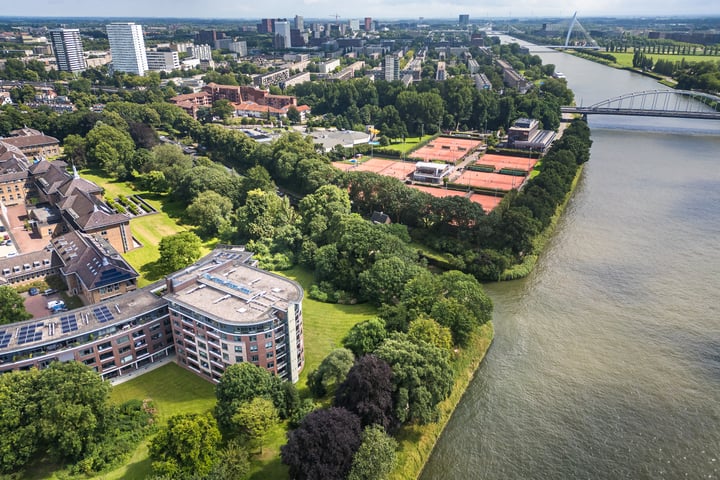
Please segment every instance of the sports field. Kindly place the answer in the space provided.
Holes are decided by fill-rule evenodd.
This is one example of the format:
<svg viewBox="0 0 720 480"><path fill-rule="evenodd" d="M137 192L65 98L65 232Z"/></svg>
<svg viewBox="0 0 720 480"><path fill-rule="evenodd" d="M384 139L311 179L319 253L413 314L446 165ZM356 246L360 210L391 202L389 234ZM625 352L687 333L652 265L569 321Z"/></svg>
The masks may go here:
<svg viewBox="0 0 720 480"><path fill-rule="evenodd" d="M476 140L448 137L437 137L424 146L410 153L409 156L427 161L431 161L436 160L455 164L482 144L480 140Z"/></svg>
<svg viewBox="0 0 720 480"><path fill-rule="evenodd" d="M525 157L510 156L491 154L485 154L478 158L475 165L489 165L494 167L495 171L498 171L502 169L511 169L521 171L530 172L537 162L539 160Z"/></svg>
<svg viewBox="0 0 720 480"><path fill-rule="evenodd" d="M452 190L439 187L433 187L418 185L409 185L410 187L439 198L458 196L467 196L468 192L455 190Z"/></svg>
<svg viewBox="0 0 720 480"><path fill-rule="evenodd" d="M366 171L376 173L381 175L393 177L404 181L415 169L415 162L404 162L375 158L370 159L360 163L354 164L350 164L343 162L334 162L333 166L344 171Z"/></svg>
<svg viewBox="0 0 720 480"><path fill-rule="evenodd" d="M454 183L471 187L477 187L487 189L494 189L500 191L508 191L514 189L519 188L526 177L522 177L488 172L481 172L465 170L459 177L454 180Z"/></svg>
<svg viewBox="0 0 720 480"><path fill-rule="evenodd" d="M502 200L504 198L501 196L494 196L474 193L470 196L469 200L475 203L479 203L482 207L486 214L495 209Z"/></svg>

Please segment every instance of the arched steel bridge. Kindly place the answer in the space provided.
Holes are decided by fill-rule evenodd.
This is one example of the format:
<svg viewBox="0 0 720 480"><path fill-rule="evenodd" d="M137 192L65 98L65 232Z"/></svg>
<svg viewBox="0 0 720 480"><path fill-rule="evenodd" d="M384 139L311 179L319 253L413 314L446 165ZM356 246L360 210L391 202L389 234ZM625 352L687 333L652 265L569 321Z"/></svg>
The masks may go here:
<svg viewBox="0 0 720 480"><path fill-rule="evenodd" d="M650 90L626 94L599 102L587 107L561 107L562 113L589 115L591 114L610 115L644 116L701 119L720 120L720 111L712 111L707 103L713 104L716 108L720 107L720 97L702 92L682 90Z"/></svg>

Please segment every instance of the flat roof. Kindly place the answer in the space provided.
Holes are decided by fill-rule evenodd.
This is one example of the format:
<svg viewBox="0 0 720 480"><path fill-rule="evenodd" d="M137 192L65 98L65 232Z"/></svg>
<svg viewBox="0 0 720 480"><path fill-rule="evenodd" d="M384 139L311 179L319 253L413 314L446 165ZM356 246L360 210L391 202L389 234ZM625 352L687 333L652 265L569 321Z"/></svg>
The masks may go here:
<svg viewBox="0 0 720 480"><path fill-rule="evenodd" d="M145 313L158 308L166 304L164 300L151 292L151 288L146 288L127 293L99 303L68 311L51 314L46 317L0 326L0 354L57 342L125 322Z"/></svg>
<svg viewBox="0 0 720 480"><path fill-rule="evenodd" d="M267 321L272 310L287 311L290 303L299 303L303 297L303 291L299 284L285 277L247 265L248 255L234 254L236 258L229 258L227 251L219 251L212 254L191 267L190 271L182 272L182 277L172 277L171 281L183 287L164 296L172 304L178 304L228 323L251 324Z"/></svg>

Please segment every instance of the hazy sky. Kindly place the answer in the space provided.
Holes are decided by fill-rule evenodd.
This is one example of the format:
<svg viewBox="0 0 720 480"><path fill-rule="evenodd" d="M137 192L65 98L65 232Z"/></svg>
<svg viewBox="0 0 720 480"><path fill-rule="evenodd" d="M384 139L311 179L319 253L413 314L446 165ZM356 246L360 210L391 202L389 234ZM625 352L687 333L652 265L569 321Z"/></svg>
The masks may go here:
<svg viewBox="0 0 720 480"><path fill-rule="evenodd" d="M250 18L303 16L330 20L337 14L342 19L369 17L378 18L455 18L462 13L470 14L471 19L544 16L559 17L571 17L574 11L578 11L578 18L594 16L647 16L680 15L713 16L720 15L720 2L716 0L472 0L429 1L411 0L370 0L354 1L320 0L110 0L2 0L0 16L126 17Z"/></svg>

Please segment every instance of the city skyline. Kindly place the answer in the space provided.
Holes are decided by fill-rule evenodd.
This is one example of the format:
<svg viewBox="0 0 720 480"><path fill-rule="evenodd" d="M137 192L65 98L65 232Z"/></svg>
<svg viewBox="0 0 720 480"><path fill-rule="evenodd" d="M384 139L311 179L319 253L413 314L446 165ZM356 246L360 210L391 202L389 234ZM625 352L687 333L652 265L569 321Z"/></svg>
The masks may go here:
<svg viewBox="0 0 720 480"><path fill-rule="evenodd" d="M481 3L469 0L455 0L450 3L436 1L426 2L415 0L374 0L356 5L339 4L329 0L304 0L300 2L285 0L273 0L259 4L251 2L243 3L220 0L208 0L201 2L194 0L159 0L152 2L143 2L136 0L112 3L100 3L93 0L28 0L23 2L4 5L2 17L26 16L59 17L140 18L203 18L252 19L268 17L291 17L297 14L307 18L347 20L369 16L378 19L457 18L459 14L469 14L471 23L483 19L517 17L570 17L577 10L580 18L603 16L625 17L630 16L720 16L720 5L714 0L696 0L680 3L673 0L639 0L631 3L618 0L565 1L553 0L525 0L513 3L496 0Z"/></svg>

